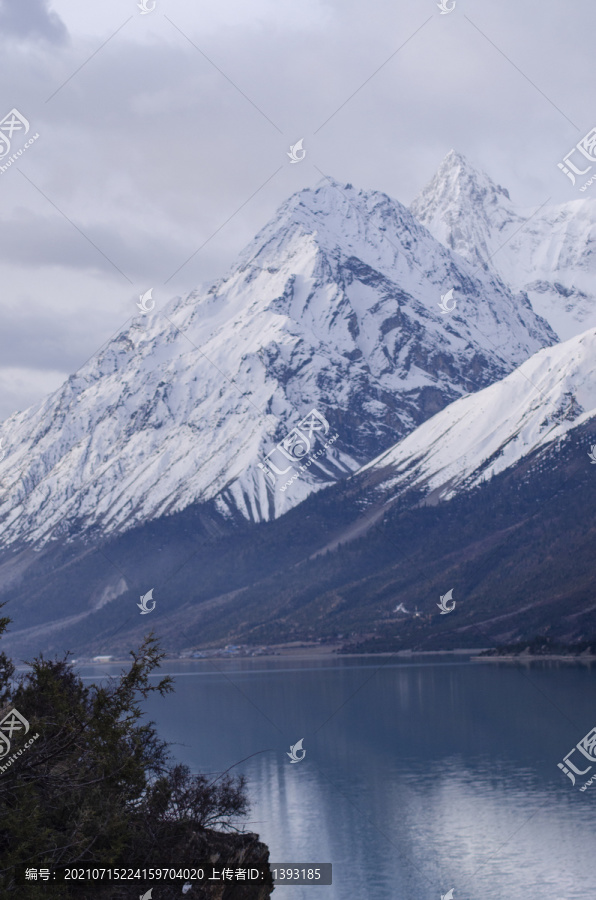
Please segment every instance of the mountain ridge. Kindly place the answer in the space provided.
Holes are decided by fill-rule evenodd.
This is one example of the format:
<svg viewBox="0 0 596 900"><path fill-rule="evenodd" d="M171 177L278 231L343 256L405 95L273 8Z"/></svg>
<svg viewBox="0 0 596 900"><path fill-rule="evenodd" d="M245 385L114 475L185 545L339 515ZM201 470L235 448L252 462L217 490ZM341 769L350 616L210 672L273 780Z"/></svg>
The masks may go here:
<svg viewBox="0 0 596 900"><path fill-rule="evenodd" d="M8 452L0 465L0 515L4 547L25 541L39 545L78 534L116 533L148 519L176 513L191 503L215 501L221 515L260 521L279 517L312 493L347 476L457 397L499 379L539 348L556 342L555 335L522 295L514 296L498 277L471 267L436 241L402 204L378 192L361 192L328 183L296 193L248 246L228 274L206 290L171 300L161 315L139 316L50 398L2 424L0 435ZM340 437L327 454L286 492L271 489L258 463L313 407L320 411ZM446 319L439 310L439 297L448 287L457 290L457 310Z"/></svg>
<svg viewBox="0 0 596 900"><path fill-rule="evenodd" d="M379 192L361 191L329 181L293 195L245 249L228 273L208 288L171 300L159 315L139 316L54 395L0 427L6 458L0 462L0 521L3 527L0 595L15 623L6 643L23 655L40 649L109 653L137 640L148 623L138 615L138 598L151 589L157 604L153 617L172 652L199 646L328 640L344 635L346 647L368 650L478 646L478 632L504 642L534 637L547 619L555 637L583 640L596 630L590 563L596 538L583 506L596 492L588 450L596 438L596 381L592 371L596 327L560 341L523 291L513 292L488 258L482 265L443 245L402 204ZM439 214L458 196L476 199L463 245L484 221L492 240L499 215L508 221L508 193L456 157L442 172L443 186L427 208ZM451 617L435 612L438 596L453 588L458 607ZM260 467L272 452L283 473L278 481ZM455 303L446 310L438 301L448 292ZM502 579L508 596L497 600ZM544 221L534 235L544 239Z"/></svg>
<svg viewBox="0 0 596 900"><path fill-rule="evenodd" d="M137 597L151 588L165 618L155 616L172 650L217 646L230 641L252 645L299 640L330 639L340 633L365 650L478 646L478 628L502 642L535 637L543 610L547 610L554 637L584 641L596 630L596 612L590 561L596 548L596 529L584 514L596 494L596 473L588 453L596 441L596 412L593 365L596 328L578 337L539 352L506 378L446 407L385 453L347 479L309 497L278 520L260 523L221 520L214 503L193 505L172 516L157 519L89 545L83 540L9 553L0 559L3 583L0 599L8 599L15 630L6 640L22 652L43 637L54 651L72 645L87 652L111 652L138 638L145 626L136 616ZM466 618L436 619L434 594L455 586L457 600L468 598ZM500 578L507 578L508 597L495 610L491 597Z"/></svg>
<svg viewBox="0 0 596 900"><path fill-rule="evenodd" d="M546 319L561 340L565 340L596 325L596 204L593 199L583 198L550 205L547 198L539 207L523 208L513 203L507 190L494 182L489 176L476 170L462 154L452 150L441 163L437 172L410 205L410 211L444 244L474 265L494 272L516 291L525 292L537 314Z"/></svg>
<svg viewBox="0 0 596 900"><path fill-rule="evenodd" d="M568 431L596 417L596 377L591 364L596 355L596 329L592 329L565 342L539 351L508 376L479 392L454 402L392 448L362 468L358 474L386 472L380 486L388 491L400 484L423 488L447 501L460 489L472 487L519 462L523 457L545 446L562 440Z"/></svg>

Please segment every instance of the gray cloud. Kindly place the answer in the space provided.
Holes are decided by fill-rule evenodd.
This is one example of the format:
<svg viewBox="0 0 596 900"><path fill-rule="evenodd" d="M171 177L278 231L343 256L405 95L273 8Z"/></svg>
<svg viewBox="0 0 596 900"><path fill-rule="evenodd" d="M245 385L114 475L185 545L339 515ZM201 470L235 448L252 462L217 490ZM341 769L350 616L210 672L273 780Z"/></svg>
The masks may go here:
<svg viewBox="0 0 596 900"><path fill-rule="evenodd" d="M0 28L3 33L26 39L44 39L53 44L60 45L65 43L68 38L68 32L63 22L57 14L51 10L49 0L0 0Z"/></svg>
<svg viewBox="0 0 596 900"><path fill-rule="evenodd" d="M593 56L588 25L591 9L588 0L574 3L573 20L564 6L549 0L537 12L512 0L474 5L459 0L452 15L440 17L435 0L415 3L378 0L373 14L364 15L361 0L261 0L262 11L238 2L240 21L228 1L221 21L205 20L216 9L198 9L195 0L159 1L154 14L139 16L135 0L82 4L77 0L53 0L61 19L39 0L5 0L0 6L0 73L5 101L0 117L16 106L41 136L0 179L0 280L10 333L4 348L11 366L60 368L60 334L69 335L62 363L67 370L77 368L127 316L132 297L152 286L162 301L222 275L240 250L292 192L320 181L320 171L359 187L379 189L408 204L453 146L507 189L520 206L579 199L555 164L595 122L588 96ZM289 165L285 151L301 137L308 155L300 165ZM63 217L74 223L132 280L132 286ZM46 37L33 46L10 37ZM168 282L173 272L202 245L201 251ZM168 15L201 52L166 20Z"/></svg>

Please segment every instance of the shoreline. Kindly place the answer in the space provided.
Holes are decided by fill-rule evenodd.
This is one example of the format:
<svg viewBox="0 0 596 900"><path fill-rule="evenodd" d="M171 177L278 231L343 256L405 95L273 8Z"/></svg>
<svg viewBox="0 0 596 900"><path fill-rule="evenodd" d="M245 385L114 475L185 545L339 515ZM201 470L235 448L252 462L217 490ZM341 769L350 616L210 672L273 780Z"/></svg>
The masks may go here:
<svg viewBox="0 0 596 900"><path fill-rule="evenodd" d="M470 657L471 654L477 654L484 648L420 651L401 650L397 651L386 651L375 653L366 652L362 653L338 653L337 649L342 645L327 645L323 647L269 647L270 653L258 653L253 655L241 654L223 653L200 657L190 657L166 656L161 662L161 666L174 663L219 661L256 660L312 660L323 659L382 658L395 657L401 659L408 659L412 657L461 656ZM96 660L86 657L70 659L70 664L76 667L84 666L119 665L130 664L130 657L118 657L114 656L108 660ZM17 669L24 669L29 667L21 666Z"/></svg>
<svg viewBox="0 0 596 900"><path fill-rule="evenodd" d="M484 648L424 651L409 651L411 650L353 653L337 653L338 648L342 645L322 647L270 647L271 653L258 653L253 655L245 654L220 653L201 657L164 657L160 665L188 662L204 662L212 660L222 661L241 660L315 660L320 659L383 658L392 657L408 659L412 657L461 656L469 657L480 652ZM122 665L130 662L130 658L123 658L114 657L110 660L96 661L90 658L75 659L74 666Z"/></svg>
<svg viewBox="0 0 596 900"><path fill-rule="evenodd" d="M516 655L484 656L472 656L469 661L474 662L521 662L525 663L532 662L556 661L561 662L582 662L587 663L592 662L596 662L596 655L588 655L584 656L580 654L575 655L567 654L537 655L525 654L527 655L520 654Z"/></svg>
<svg viewBox="0 0 596 900"><path fill-rule="evenodd" d="M479 654L486 648L459 648L448 650L410 650L351 653L340 653L341 644L320 646L296 646L280 645L267 647L268 652L248 653L228 653L219 649L208 656L194 657L167 656L161 661L161 666L170 665L174 663L243 660L304 660L355 659L359 658L374 659L385 659L393 657L399 659L445 657L466 657L469 663L481 663L486 662L497 663L566 662L576 662L587 663L596 662L596 655L573 655L569 654L535 655L528 654L483 656ZM85 657L71 659L71 665L78 667L130 664L130 656L117 657L102 660ZM29 667L17 666L19 670Z"/></svg>

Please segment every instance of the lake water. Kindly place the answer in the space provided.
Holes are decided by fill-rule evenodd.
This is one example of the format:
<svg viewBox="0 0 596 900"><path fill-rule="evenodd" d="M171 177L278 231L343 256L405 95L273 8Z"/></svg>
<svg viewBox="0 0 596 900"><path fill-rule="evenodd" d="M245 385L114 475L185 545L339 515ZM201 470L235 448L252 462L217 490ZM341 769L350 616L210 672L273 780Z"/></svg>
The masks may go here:
<svg viewBox="0 0 596 900"><path fill-rule="evenodd" d="M437 900L452 887L454 900L584 900L593 893L596 876L596 783L582 794L556 765L596 723L596 668L554 663L522 667L505 664L479 664L447 656L427 658L347 658L320 660L257 659L179 661L163 667L175 677L176 692L163 699L152 697L147 710L176 758L196 772L218 773L250 756L233 771L246 775L253 807L244 828L257 832L269 848L272 863L333 863L333 886L276 887L273 896L286 900ZM304 739L305 759L293 765L286 754L299 739ZM119 666L81 669L84 676L119 670Z"/></svg>

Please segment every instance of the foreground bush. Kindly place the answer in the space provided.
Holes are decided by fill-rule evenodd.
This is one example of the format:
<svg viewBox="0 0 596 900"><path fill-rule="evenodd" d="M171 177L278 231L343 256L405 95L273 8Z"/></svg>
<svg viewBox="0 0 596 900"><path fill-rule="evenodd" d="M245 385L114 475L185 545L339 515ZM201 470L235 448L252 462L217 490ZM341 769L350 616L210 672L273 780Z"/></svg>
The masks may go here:
<svg viewBox="0 0 596 900"><path fill-rule="evenodd" d="M34 659L31 671L14 682L12 662L0 653L0 719L14 708L31 723L28 735L11 737L12 750L23 750L0 777L0 896L18 896L19 900L75 896L84 900L88 891L62 884L16 886L13 867L18 864L48 869L74 865L83 868L146 868L158 866L177 868L193 866L209 857L227 865L264 865L268 851L253 834L233 834L233 821L246 814L248 808L244 779L223 775L211 782L201 775L192 775L187 767L172 764L167 744L158 738L153 723L142 720L141 702L154 692L164 696L173 689L170 676L152 684L148 677L164 657L151 635L132 656L131 668L105 685L86 687L66 660ZM186 898L235 897L267 898L271 888L242 886L202 888L195 885ZM89 898L137 898L151 885L131 881L125 885L106 884L88 889ZM153 885L156 900L183 896L181 886ZM0 635L10 620L0 619ZM37 734L29 747L22 749Z"/></svg>

